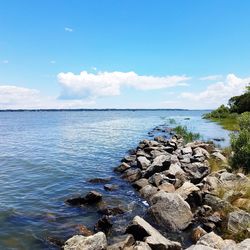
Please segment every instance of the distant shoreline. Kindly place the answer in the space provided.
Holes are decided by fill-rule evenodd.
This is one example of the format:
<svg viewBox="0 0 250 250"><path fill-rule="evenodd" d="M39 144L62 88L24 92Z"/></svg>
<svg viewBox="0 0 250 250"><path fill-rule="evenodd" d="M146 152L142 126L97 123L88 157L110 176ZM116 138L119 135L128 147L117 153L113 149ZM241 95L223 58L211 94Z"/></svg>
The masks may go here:
<svg viewBox="0 0 250 250"><path fill-rule="evenodd" d="M75 111L211 111L211 109L118 109L109 108L105 109L0 109L0 112L55 112L70 111L68 112Z"/></svg>

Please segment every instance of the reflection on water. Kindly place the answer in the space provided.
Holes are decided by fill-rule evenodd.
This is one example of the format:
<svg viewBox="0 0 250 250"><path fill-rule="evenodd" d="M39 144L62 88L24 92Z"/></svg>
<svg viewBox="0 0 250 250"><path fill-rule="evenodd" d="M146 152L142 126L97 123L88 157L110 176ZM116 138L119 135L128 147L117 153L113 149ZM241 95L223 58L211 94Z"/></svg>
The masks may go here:
<svg viewBox="0 0 250 250"><path fill-rule="evenodd" d="M135 147L140 140L148 136L147 132L158 125L167 122L170 117L175 119L179 123L185 125L192 131L201 133L204 139L225 138L221 145L225 147L228 143L228 132L222 129L218 125L201 119L202 111L159 111L114 111L50 112L8 112L0 113L0 182L1 186L0 193L0 249L54 249L43 240L48 236L56 236L62 238L66 238L77 232L77 225L82 224L92 227L100 216L97 212L97 207L73 208L66 205L63 200L71 196L85 193L90 190L95 189L103 193L107 203L121 203L131 211L138 212L143 211L144 205L132 188L126 183L116 177L112 170L126 153L128 149ZM103 190L103 185L87 183L87 179L97 177L104 177L114 176L113 181L122 187L118 190L110 193ZM123 219L122 224L134 214L129 212Z"/></svg>

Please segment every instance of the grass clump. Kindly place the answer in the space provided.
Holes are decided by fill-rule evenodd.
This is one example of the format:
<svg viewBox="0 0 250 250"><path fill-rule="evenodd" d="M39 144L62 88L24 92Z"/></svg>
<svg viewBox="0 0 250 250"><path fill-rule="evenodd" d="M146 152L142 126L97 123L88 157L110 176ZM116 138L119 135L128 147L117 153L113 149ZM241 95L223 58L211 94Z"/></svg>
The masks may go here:
<svg viewBox="0 0 250 250"><path fill-rule="evenodd" d="M215 172L219 171L223 169L225 169L225 163L221 162L223 161L218 160L215 158L212 158L208 159L209 164L211 171L211 172Z"/></svg>
<svg viewBox="0 0 250 250"><path fill-rule="evenodd" d="M168 120L169 124L176 124L176 120L172 118L169 118Z"/></svg>
<svg viewBox="0 0 250 250"><path fill-rule="evenodd" d="M175 133L183 137L183 138L185 142L185 143L193 141L199 139L201 137L199 133L195 133L189 132L186 126L182 126L180 125L178 126L173 129Z"/></svg>

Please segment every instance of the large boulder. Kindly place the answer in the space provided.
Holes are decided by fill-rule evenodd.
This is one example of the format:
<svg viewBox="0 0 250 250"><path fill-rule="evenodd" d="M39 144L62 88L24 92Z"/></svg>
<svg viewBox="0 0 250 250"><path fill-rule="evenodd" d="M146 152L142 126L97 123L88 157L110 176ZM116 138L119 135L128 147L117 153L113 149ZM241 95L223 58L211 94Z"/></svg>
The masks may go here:
<svg viewBox="0 0 250 250"><path fill-rule="evenodd" d="M159 231L158 231L142 218L138 216L135 216L131 224L127 227L126 232L133 235L135 239L139 241L143 241L149 245L153 250L177 250L181 249L181 247L180 243L168 240L168 239L161 235Z"/></svg>
<svg viewBox="0 0 250 250"><path fill-rule="evenodd" d="M146 178L142 178L138 180L133 183L132 182L132 186L136 189L139 190L149 184L148 180Z"/></svg>
<svg viewBox="0 0 250 250"><path fill-rule="evenodd" d="M202 244L196 244L198 245L193 245L185 249L188 250L219 250L208 246L200 245Z"/></svg>
<svg viewBox="0 0 250 250"><path fill-rule="evenodd" d="M157 173L161 172L168 169L171 163L171 155L160 155L156 157L150 167L146 170L144 174L144 178L148 178L154 174Z"/></svg>
<svg viewBox="0 0 250 250"><path fill-rule="evenodd" d="M173 193L167 193L163 191L160 191L153 195L150 200L150 203L153 204L148 210L149 214L153 217L156 222L167 230L172 231L177 231L186 229L190 224L193 218L193 216L189 205L179 194Z"/></svg>
<svg viewBox="0 0 250 250"><path fill-rule="evenodd" d="M207 162L206 161L202 163L198 162L195 162L191 164L185 164L184 169L184 170L187 174L191 181L196 184L198 183L206 176L210 173L210 169Z"/></svg>
<svg viewBox="0 0 250 250"><path fill-rule="evenodd" d="M63 247L64 250L83 250L81 249L88 250L106 250L107 248L107 242L105 234L103 232L99 232L91 236L86 237L81 235L76 235L66 241L64 246Z"/></svg>
<svg viewBox="0 0 250 250"><path fill-rule="evenodd" d="M115 237L115 241L112 245L108 246L107 250L121 250L126 249L130 247L132 247L135 242L134 237L130 234L127 234L123 235Z"/></svg>
<svg viewBox="0 0 250 250"><path fill-rule="evenodd" d="M228 225L227 223L228 230L234 233L235 233L246 230L250 225L250 214L247 212L240 210L241 211L236 211L229 213L228 220Z"/></svg>
<svg viewBox="0 0 250 250"><path fill-rule="evenodd" d="M140 188L140 191L139 191L141 195L144 199L149 200L151 196L152 198L152 196L157 193L157 188L149 184L149 185L144 186L141 190Z"/></svg>

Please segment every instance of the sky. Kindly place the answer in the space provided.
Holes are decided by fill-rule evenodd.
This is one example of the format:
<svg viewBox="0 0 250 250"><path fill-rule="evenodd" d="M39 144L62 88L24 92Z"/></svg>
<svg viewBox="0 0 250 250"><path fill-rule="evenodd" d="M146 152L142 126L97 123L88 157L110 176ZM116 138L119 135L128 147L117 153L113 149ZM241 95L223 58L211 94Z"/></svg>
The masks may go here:
<svg viewBox="0 0 250 250"><path fill-rule="evenodd" d="M242 0L120 0L0 0L0 109L67 108L169 108L212 109L223 103L226 104L230 97L244 92L245 87L250 81L250 1Z"/></svg>

